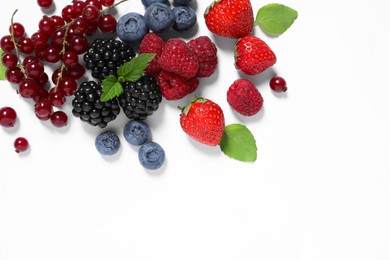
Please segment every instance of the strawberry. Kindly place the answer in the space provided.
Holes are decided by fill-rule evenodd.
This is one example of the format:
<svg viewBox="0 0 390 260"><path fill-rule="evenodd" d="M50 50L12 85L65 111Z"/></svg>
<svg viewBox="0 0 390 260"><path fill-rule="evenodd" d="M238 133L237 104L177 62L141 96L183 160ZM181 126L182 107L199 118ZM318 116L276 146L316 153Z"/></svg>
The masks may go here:
<svg viewBox="0 0 390 260"><path fill-rule="evenodd" d="M210 100L203 98L195 97L191 99L190 104L183 108L180 117L180 123L183 130L190 136L201 143L206 144L212 146L217 146L221 141L222 137L224 133L225 124L224 115L222 110L219 105Z"/></svg>
<svg viewBox="0 0 390 260"><path fill-rule="evenodd" d="M254 22L254 18L252 6L250 0L216 0L209 5L204 14L206 25L211 32L220 36L231 38L240 38L248 35L252 33Z"/></svg>
<svg viewBox="0 0 390 260"><path fill-rule="evenodd" d="M238 40L236 44L235 57L235 64L236 68L249 75L255 75L260 73L272 66L276 63L276 57L274 53L266 43L256 36L250 35L242 38Z"/></svg>

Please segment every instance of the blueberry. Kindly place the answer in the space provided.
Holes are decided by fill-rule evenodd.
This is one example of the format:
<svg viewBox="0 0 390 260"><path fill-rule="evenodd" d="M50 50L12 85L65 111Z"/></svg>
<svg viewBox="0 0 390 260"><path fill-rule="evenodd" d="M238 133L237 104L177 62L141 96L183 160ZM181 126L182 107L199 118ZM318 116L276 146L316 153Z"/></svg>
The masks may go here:
<svg viewBox="0 0 390 260"><path fill-rule="evenodd" d="M164 4L169 5L169 4L168 0L141 0L143 5L146 7L147 7L154 3L160 3Z"/></svg>
<svg viewBox="0 0 390 260"><path fill-rule="evenodd" d="M163 165L165 158L165 152L161 146L158 143L154 142L148 142L141 146L141 147L138 154L139 160L142 166L147 169L151 170L155 170L159 168Z"/></svg>
<svg viewBox="0 0 390 260"><path fill-rule="evenodd" d="M123 41L129 43L133 43L141 41L145 35L149 32L149 28L146 26L144 16L138 13L132 12L130 12L120 17L118 21L116 29L117 31L118 37Z"/></svg>
<svg viewBox="0 0 390 260"><path fill-rule="evenodd" d="M163 32L169 30L173 25L175 21L175 19L172 10L168 5L160 3L154 3L149 6L145 11L144 18L145 16L145 22L149 29L157 33Z"/></svg>
<svg viewBox="0 0 390 260"><path fill-rule="evenodd" d="M187 5L193 1L194 0L174 0L173 3L174 5L178 6L182 6Z"/></svg>
<svg viewBox="0 0 390 260"><path fill-rule="evenodd" d="M150 128L146 122L135 120L130 120L125 126L123 132L125 138L130 144L139 146L147 142L149 138L151 133Z"/></svg>
<svg viewBox="0 0 390 260"><path fill-rule="evenodd" d="M103 155L113 155L118 152L118 151L120 147L120 140L119 138L114 132L110 131L105 131L97 136L95 140L95 144L97 151Z"/></svg>
<svg viewBox="0 0 390 260"><path fill-rule="evenodd" d="M177 6L179 7L174 7L172 10L175 18L175 22L173 26L173 29L179 32L185 31L193 27L197 21L197 17L195 12L191 7L185 6Z"/></svg>

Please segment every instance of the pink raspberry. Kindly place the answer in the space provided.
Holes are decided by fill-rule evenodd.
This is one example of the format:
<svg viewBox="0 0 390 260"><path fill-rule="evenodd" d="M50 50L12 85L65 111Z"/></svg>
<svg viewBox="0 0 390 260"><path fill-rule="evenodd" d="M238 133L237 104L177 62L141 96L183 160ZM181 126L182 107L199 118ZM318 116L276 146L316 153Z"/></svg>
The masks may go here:
<svg viewBox="0 0 390 260"><path fill-rule="evenodd" d="M190 48L194 54L198 57L199 63L199 69L197 73L197 77L207 77L211 76L214 72L217 66L218 61L217 56L217 49L216 45L212 42L210 38L206 36L201 36L192 40L187 43Z"/></svg>
<svg viewBox="0 0 390 260"><path fill-rule="evenodd" d="M196 90L199 84L199 81L197 77L189 78L184 78L176 74L163 70L159 74L157 78L157 82L160 87L163 96L168 100L176 100L180 99Z"/></svg>
<svg viewBox="0 0 390 260"><path fill-rule="evenodd" d="M263 98L258 90L254 84L250 80L246 79L238 79L230 86L227 92L227 100L231 107L239 113L245 116L251 116L255 114L262 108L263 104Z"/></svg>
<svg viewBox="0 0 390 260"><path fill-rule="evenodd" d="M198 71L199 67L199 62L197 56L192 52L188 46L183 40L176 38L171 38L166 42L158 62L162 69L163 70L174 73L182 77L187 78L191 78L195 77Z"/></svg>
<svg viewBox="0 0 390 260"><path fill-rule="evenodd" d="M150 75L156 76L161 70L161 68L158 62L158 60L160 57L165 44L165 41L159 36L155 33L153 32L149 32L151 33L146 34L140 44L139 52L140 54L145 53L155 53L156 55L154 59L149 63L147 68L144 71Z"/></svg>

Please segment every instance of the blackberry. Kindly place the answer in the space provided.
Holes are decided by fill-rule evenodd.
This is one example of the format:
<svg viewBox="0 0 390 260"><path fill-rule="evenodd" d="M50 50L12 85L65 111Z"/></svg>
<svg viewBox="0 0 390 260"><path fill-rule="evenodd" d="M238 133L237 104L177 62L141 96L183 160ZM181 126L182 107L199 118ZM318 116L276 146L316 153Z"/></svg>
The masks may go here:
<svg viewBox="0 0 390 260"><path fill-rule="evenodd" d="M85 63L85 67L91 71L91 76L102 81L106 76L111 75L116 75L118 67L127 62L131 60L135 56L135 52L132 47L128 44L114 38L96 38L90 45L88 51L84 54L83 59Z"/></svg>
<svg viewBox="0 0 390 260"><path fill-rule="evenodd" d="M106 127L109 122L113 121L120 112L120 108L118 102L115 98L105 102L99 101L102 94L102 87L101 83L97 83L93 81L87 81L81 83L79 88L75 93L72 102L73 107L72 112L75 117L79 117L83 121L87 122L94 126L98 126L102 128Z"/></svg>
<svg viewBox="0 0 390 260"><path fill-rule="evenodd" d="M123 91L119 97L118 96L119 103L123 110L126 116L131 119L141 120L145 120L149 116L153 114L153 112L157 110L162 99L162 94L159 86L156 81L154 77L145 73L139 80L132 82L126 82L122 83Z"/></svg>

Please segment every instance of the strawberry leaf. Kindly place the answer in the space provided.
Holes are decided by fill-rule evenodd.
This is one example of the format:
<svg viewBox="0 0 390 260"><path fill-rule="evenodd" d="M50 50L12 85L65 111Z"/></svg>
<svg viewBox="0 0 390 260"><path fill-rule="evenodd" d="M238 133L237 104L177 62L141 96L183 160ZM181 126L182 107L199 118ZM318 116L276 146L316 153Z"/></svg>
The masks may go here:
<svg viewBox="0 0 390 260"><path fill-rule="evenodd" d="M239 124L232 124L227 126L226 126L224 130L224 134L220 143L220 147L224 154L231 158L241 161L246 162L252 162L256 161L257 157L257 150L256 141L254 137L250 131L246 126Z"/></svg>
<svg viewBox="0 0 390 260"><path fill-rule="evenodd" d="M116 76L112 75L111 75L107 77L102 81L102 94L100 98L101 101L104 102L112 99L118 96L122 93L123 89L122 85L121 84L118 80Z"/></svg>
<svg viewBox="0 0 390 260"><path fill-rule="evenodd" d="M6 76L5 77L6 69L7 69L3 64L1 61L0 66L0 80L5 80ZM0 56L1 58L4 52L1 48L0 50Z"/></svg>
<svg viewBox="0 0 390 260"><path fill-rule="evenodd" d="M119 67L117 71L118 77L123 81L132 81L130 82L136 81L143 75L144 71L148 65L151 60L157 55L153 53L154 54L140 54L124 64Z"/></svg>
<svg viewBox="0 0 390 260"><path fill-rule="evenodd" d="M278 36L283 33L293 24L295 20L298 16L298 12L291 8L281 4L269 4L262 7L258 10L257 15L255 20L255 24L259 25L262 30L268 34Z"/></svg>

